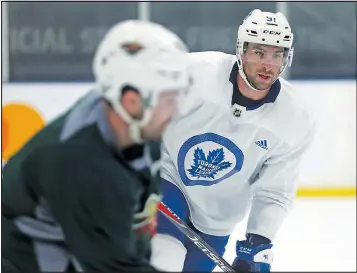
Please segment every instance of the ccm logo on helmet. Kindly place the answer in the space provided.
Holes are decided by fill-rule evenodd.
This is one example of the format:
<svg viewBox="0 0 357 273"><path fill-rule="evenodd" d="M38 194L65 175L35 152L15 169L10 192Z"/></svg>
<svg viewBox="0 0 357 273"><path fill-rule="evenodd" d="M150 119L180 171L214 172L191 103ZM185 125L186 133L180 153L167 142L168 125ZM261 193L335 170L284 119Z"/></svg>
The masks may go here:
<svg viewBox="0 0 357 273"><path fill-rule="evenodd" d="M280 33L282 32L267 30L263 30L264 35L265 34L278 35L282 34Z"/></svg>

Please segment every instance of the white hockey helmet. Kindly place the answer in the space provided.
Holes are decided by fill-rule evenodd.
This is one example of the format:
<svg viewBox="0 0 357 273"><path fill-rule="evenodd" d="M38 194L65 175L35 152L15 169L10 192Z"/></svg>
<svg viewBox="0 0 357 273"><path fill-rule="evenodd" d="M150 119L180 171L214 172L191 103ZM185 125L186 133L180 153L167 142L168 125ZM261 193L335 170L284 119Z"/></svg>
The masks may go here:
<svg viewBox="0 0 357 273"><path fill-rule="evenodd" d="M239 73L249 87L255 91L259 91L251 86L243 70L242 56L247 48L248 43L252 43L282 47L285 49L284 62L281 68L279 75L280 76L287 66L291 66L293 55L293 34L289 24L285 16L281 12L274 13L268 12L264 12L259 9L255 9L244 19L243 23L239 26L238 31L236 49L236 53L239 69Z"/></svg>
<svg viewBox="0 0 357 273"><path fill-rule="evenodd" d="M188 49L181 39L175 34L169 30L158 24L150 22L137 20L129 20L117 24L110 29L100 43L95 54L93 64L93 71L98 88L106 99L110 102L116 112L129 124L132 137L138 142L142 141L140 134L140 128L146 124L150 118L150 111L156 104L160 93L166 91L185 91L189 83L187 56ZM136 89L140 94L144 103L144 118L139 121L132 118L122 106L121 101L122 90L126 85Z"/></svg>

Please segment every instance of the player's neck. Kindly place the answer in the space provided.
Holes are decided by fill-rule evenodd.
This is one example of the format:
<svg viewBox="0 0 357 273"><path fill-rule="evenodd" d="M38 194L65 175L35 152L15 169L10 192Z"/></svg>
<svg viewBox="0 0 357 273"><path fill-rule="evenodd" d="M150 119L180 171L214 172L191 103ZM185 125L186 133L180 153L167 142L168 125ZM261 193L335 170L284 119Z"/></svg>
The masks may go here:
<svg viewBox="0 0 357 273"><path fill-rule="evenodd" d="M105 103L105 107L107 115L108 122L111 128L116 136L117 144L120 149L123 149L134 144L135 143L130 136L129 131L129 125L110 107L106 104Z"/></svg>
<svg viewBox="0 0 357 273"><path fill-rule="evenodd" d="M246 83L239 73L238 72L237 78L238 88L242 95L252 100L259 100L264 98L268 93L270 89L271 88L265 89L267 90L262 90L258 92L254 90L251 89Z"/></svg>

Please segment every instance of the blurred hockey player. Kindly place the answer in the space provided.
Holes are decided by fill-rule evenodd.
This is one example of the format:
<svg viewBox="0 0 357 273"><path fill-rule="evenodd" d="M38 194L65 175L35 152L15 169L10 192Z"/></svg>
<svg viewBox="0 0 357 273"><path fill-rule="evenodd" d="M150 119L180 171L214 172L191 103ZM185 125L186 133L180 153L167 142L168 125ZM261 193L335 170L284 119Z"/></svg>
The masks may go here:
<svg viewBox="0 0 357 273"><path fill-rule="evenodd" d="M97 89L87 94L65 113L38 133L17 153L11 158L3 169L2 190L2 267L3 271L25 272L75 271L96 272L149 271L155 270L150 264L151 238L155 231L155 221L157 205L161 198L159 187L151 179L145 145L146 141L159 140L166 125L179 109L177 102L178 96L187 91L189 80L187 69L187 47L173 32L157 24L132 20L120 23L112 27L101 42L94 57L93 67Z"/></svg>
<svg viewBox="0 0 357 273"><path fill-rule="evenodd" d="M251 12L239 27L237 40L236 55L230 55L219 52L205 52L191 53L191 70L194 80L192 89L184 104L185 108L184 114L172 121L163 137L162 168L161 172L163 196L163 202L188 224L209 244L222 256L230 235L238 221L249 215L246 233L246 240L236 242L236 257L232 266L238 271L269 271L273 258L272 249L274 237L291 207L296 194L299 163L304 153L313 139L315 125L313 120L298 94L288 82L280 77L286 67L291 65L293 54L293 34L287 20L283 14L266 12L257 9ZM161 270L174 271L213 271L215 264L163 216L159 214L157 232L152 241L153 247L152 264Z"/></svg>

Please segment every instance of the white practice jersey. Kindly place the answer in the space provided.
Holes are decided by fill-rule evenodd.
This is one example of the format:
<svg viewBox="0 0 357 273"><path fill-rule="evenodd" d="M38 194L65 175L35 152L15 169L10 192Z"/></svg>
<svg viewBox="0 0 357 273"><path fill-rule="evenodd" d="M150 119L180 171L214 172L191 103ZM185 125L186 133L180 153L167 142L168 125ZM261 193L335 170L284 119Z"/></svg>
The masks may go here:
<svg viewBox="0 0 357 273"><path fill-rule="evenodd" d="M302 155L311 142L314 132L314 123L303 103L291 85L281 78L275 83L266 100L262 105L251 108L232 104L232 97L237 75L236 56L217 52L202 52L198 53L190 53L192 60L193 86L181 103L183 113L170 123L163 138L162 163L161 177L177 185L182 191L188 202L192 222L198 230L208 234L221 236L230 234L237 223L249 213L247 233L255 233L273 239L291 206L296 193L298 170ZM239 92L236 86L235 92Z"/></svg>

